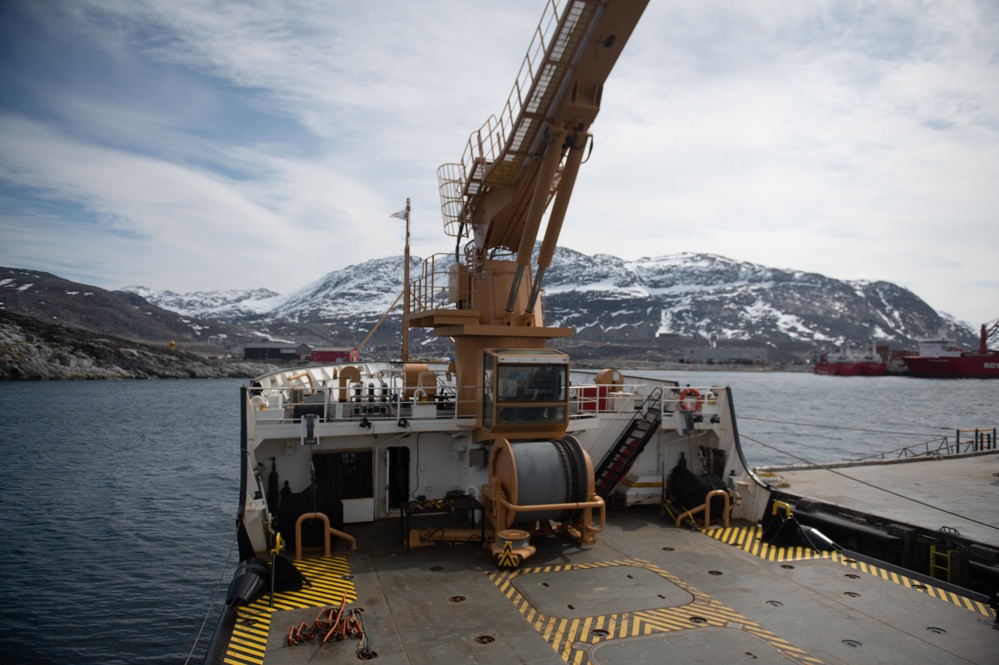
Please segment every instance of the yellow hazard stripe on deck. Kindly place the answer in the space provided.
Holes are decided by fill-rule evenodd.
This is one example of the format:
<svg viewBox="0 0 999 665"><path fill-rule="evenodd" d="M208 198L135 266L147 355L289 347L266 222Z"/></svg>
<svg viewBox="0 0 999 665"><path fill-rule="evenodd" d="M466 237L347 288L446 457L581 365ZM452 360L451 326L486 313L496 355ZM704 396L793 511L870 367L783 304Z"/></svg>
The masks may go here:
<svg viewBox="0 0 999 665"><path fill-rule="evenodd" d="M594 645L608 640L650 635L713 626L739 629L761 640L798 662L810 665L822 665L823 661L813 657L703 593L688 583L646 561L638 560L622 560L600 563L556 565L486 573L495 584L561 657L568 665L582 665L587 662L587 652ZM521 577L533 574L590 569L611 566L632 566L644 568L655 573L689 593L693 598L692 602L680 606L577 618L573 619L547 616L538 611L516 588L515 583Z"/></svg>
<svg viewBox="0 0 999 665"><path fill-rule="evenodd" d="M989 608L983 603L926 583L865 562L855 560L838 552L819 552L806 547L778 547L762 541L760 537L762 530L759 526L745 527L717 528L702 532L722 542L738 547L751 554L770 561L783 562L813 559L830 559L860 571L903 586L908 587L975 612L992 619L993 615Z"/></svg>
<svg viewBox="0 0 999 665"><path fill-rule="evenodd" d="M272 608L270 596L266 594L247 606L238 608L236 622L223 662L229 665L263 665L272 616L276 611L338 605L346 598L347 603L356 601L357 596L346 558L342 557L332 557L327 559L311 559L295 561L294 565L310 582L299 591L279 592L275 594Z"/></svg>

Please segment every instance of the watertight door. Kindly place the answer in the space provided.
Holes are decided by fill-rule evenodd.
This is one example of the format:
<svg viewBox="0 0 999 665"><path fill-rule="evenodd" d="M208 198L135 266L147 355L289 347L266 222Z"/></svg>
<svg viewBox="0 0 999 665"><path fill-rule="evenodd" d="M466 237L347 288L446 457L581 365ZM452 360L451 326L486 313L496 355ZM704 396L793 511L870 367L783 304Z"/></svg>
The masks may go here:
<svg viewBox="0 0 999 665"><path fill-rule="evenodd" d="M383 453L382 477L378 480L383 483L383 493L380 499L380 516L386 516L397 515L402 505L409 498L410 488L410 449L406 446L394 446L386 449Z"/></svg>
<svg viewBox="0 0 999 665"><path fill-rule="evenodd" d="M374 454L371 449L316 453L312 456L319 486L327 487L342 500L344 512L344 524L374 521Z"/></svg>

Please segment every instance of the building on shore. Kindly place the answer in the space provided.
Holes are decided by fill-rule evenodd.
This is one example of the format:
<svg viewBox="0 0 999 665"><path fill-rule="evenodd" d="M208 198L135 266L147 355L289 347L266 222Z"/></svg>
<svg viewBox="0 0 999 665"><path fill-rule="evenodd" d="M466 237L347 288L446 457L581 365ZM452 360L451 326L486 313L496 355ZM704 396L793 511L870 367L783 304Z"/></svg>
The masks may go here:
<svg viewBox="0 0 999 665"><path fill-rule="evenodd" d="M248 344L244 346L244 360L275 360L293 362L306 359L311 354L311 348L306 344L301 344L273 342L264 343Z"/></svg>
<svg viewBox="0 0 999 665"><path fill-rule="evenodd" d="M770 362L770 354L768 349L764 347L709 347L688 349L684 352L683 362L691 364L740 364L745 365L766 364Z"/></svg>

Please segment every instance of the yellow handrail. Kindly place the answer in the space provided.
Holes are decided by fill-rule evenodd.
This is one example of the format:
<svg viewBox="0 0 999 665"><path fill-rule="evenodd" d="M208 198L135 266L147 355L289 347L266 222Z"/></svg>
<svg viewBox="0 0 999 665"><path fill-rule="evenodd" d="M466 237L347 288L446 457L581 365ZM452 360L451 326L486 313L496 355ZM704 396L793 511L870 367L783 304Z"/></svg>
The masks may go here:
<svg viewBox="0 0 999 665"><path fill-rule="evenodd" d="M330 526L329 517L323 513L315 512L311 513L306 513L298 517L295 524L296 546L296 550L295 559L302 559L302 544L301 533L302 523L307 519L320 519L324 524L324 537L325 557L331 557L331 545L329 537L333 535L346 539L351 543L351 550L356 550L357 546L356 539L348 534Z"/></svg>

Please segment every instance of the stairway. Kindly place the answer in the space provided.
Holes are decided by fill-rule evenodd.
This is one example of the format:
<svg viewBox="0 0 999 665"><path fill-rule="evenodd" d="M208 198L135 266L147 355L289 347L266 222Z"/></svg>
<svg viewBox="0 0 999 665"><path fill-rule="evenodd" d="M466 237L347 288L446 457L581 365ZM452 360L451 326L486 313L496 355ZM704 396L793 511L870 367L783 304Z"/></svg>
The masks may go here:
<svg viewBox="0 0 999 665"><path fill-rule="evenodd" d="M661 423L661 389L657 389L645 402L618 439L601 461L594 473L596 494L606 499L627 475L634 463L657 431Z"/></svg>

